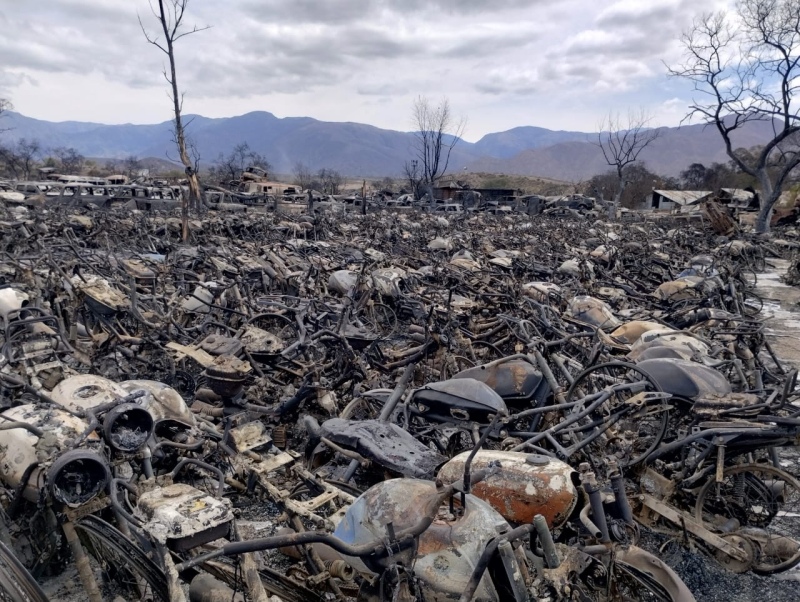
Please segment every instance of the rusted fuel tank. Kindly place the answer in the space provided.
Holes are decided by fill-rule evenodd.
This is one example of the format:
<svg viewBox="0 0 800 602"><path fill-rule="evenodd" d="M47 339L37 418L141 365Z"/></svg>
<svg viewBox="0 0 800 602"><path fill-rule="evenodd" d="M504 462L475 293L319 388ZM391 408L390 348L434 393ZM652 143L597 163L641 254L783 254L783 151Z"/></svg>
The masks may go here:
<svg viewBox="0 0 800 602"><path fill-rule="evenodd" d="M561 526L572 513L578 500L578 491L573 480L574 470L564 462L545 456L506 451L480 450L473 458L471 471L487 468L492 464L499 464L499 470L474 486L471 493L487 502L507 520L512 523L525 524L531 523L536 513L544 516L550 528ZM467 451L456 456L441 468L437 478L446 485L464 477L464 465L471 452Z"/></svg>
<svg viewBox="0 0 800 602"><path fill-rule="evenodd" d="M474 567L478 562L485 547L508 524L488 503L469 494L466 499L466 509L463 516L453 517L445 503L440 510L439 515L419 539L416 558L413 547L406 551L404 560L410 565L413 558L414 572L426 590L426 599L435 600L457 599L467 586ZM412 526L422 518L421 514L431 497L437 494L435 482L404 478L384 481L370 488L352 504L333 534L349 544L359 544L387 537L386 524L391 523L396 533ZM485 574L477 590L475 599L496 602L501 602L490 575ZM355 568L380 573L384 567L381 561L370 563L368 557L366 568L359 558L344 557Z"/></svg>

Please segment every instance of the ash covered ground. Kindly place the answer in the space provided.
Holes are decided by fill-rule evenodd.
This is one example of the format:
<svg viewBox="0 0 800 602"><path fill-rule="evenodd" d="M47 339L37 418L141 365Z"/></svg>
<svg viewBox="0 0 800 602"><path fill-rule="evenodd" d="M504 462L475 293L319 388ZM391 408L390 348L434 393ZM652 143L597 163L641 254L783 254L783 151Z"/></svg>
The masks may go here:
<svg viewBox="0 0 800 602"><path fill-rule="evenodd" d="M695 311L692 324L711 344L724 340L717 331L738 319L731 311L736 304L714 289L715 277L754 291L764 303L761 313L748 319L764 321L766 337L780 359L800 366L800 290L781 281L800 239L797 232L786 228L766 239L732 240L683 221L645 220L624 224L588 219L466 214L448 218L429 214L384 212L345 216L211 213L192 222L190 241L179 241L179 221L172 216L132 212L47 212L3 207L7 262L2 264L3 289L12 290L20 307L38 307L49 330L31 329L7 341L23 350L3 366L5 407L27 403L83 403L98 392L90 387L67 394L61 383L95 374L117 397L129 393L114 386L147 379L170 386L159 411L197 421L212 441L195 455L225 471L225 496L231 499L244 537L272 535L290 523L280 503L248 500L247 462L260 452L273 460L293 451L287 462L305 465L310 417L319 422L338 416L376 418L378 412L360 396L366 390L392 390L406 365L417 362L411 387L446 379L462 370L586 331L592 343L575 348L558 343L574 375L601 340L608 358L629 359L634 344L617 331L634 321L685 329L690 310L716 310L708 321ZM798 600L796 570L774 576L734 575L694 546L643 530L642 546L672 566L700 601L762 600L770 602ZM61 574L43 580L52 600L86 599L71 563ZM302 480L284 470L270 473L271 496L300 495ZM353 457L329 452L313 457L327 477L340 480ZM360 466L352 486L366 488L392 473L373 458ZM130 482L144 482L138 458L114 458L114 468ZM232 427L224 418L241 411L262 430L236 432L240 439L225 439ZM127 426L107 439L136 448L143 430ZM153 461L156 474L164 476L174 467L181 454L160 454ZM275 570L290 572L295 562L271 552L262 559ZM26 342L53 341L46 355L27 354ZM783 468L798 475L797 454L790 450L781 454ZM12 528L16 544L33 535L22 522ZM766 265L753 279L754 259L766 255ZM762 367L775 371L766 353L756 348ZM178 428L171 436L183 444L192 438ZM109 454L98 435L90 443ZM509 439L491 444L506 448L518 443ZM314 521L303 517L303 528L314 529ZM31 518L35 509L25 507L21 516ZM749 389L748 383L733 383L738 390ZM414 469L402 463L394 471Z"/></svg>

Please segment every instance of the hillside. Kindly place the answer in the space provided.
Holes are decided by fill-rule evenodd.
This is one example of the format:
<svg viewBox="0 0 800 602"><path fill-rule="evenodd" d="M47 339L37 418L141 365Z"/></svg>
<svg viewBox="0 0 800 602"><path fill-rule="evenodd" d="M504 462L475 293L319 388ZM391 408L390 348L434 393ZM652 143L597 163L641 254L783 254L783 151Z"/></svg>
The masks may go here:
<svg viewBox="0 0 800 602"><path fill-rule="evenodd" d="M474 148L480 155L501 158L510 158L525 150L545 147L565 142L578 141L585 142L590 134L582 132L560 131L554 131L539 127L523 126L502 132L487 134L475 143Z"/></svg>
<svg viewBox="0 0 800 602"><path fill-rule="evenodd" d="M596 144L597 134L583 134L585 141L567 141L548 146L523 150L508 158L487 157L468 165L469 170L533 176L543 176L573 182L584 180L609 169L600 149ZM729 161L717 130L699 124L677 128L659 128L660 137L641 153L640 160L645 162L650 170L663 176L676 176L689 165L696 162L708 165L714 162L725 163ZM761 144L770 137L772 132L770 124L754 122L749 124L734 136L734 146L748 148Z"/></svg>
<svg viewBox="0 0 800 602"><path fill-rule="evenodd" d="M367 124L326 122L307 117L279 118L269 112L259 111L228 118L187 117L189 134L200 153L202 164L209 165L240 142L247 142L251 149L267 157L276 172L291 173L296 162L301 161L312 169L331 168L349 176L376 177L401 175L403 163L413 157L414 133L382 129ZM597 134L566 131L554 131L539 127L526 126L487 135L475 143L460 141L450 158L450 172L458 173L464 171L534 176L573 182L583 180L608 169L597 146L593 144ZM64 122L56 123L30 118L14 111L3 115L3 128L11 128L0 137L0 143L21 138L38 138L46 148L73 147L85 156L115 158L130 156L165 158L175 158L170 122L147 125ZM660 128L661 136L641 157L655 173L675 176L693 162L710 163L727 161L718 133L713 128L686 126L679 128ZM772 133L769 123L750 123L735 139L735 146L749 147L764 143Z"/></svg>

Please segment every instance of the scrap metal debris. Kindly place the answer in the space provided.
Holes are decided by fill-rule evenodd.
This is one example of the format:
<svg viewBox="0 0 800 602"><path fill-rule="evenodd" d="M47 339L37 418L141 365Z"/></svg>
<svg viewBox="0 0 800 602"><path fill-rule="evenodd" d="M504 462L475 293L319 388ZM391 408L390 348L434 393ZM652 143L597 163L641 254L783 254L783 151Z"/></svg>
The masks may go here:
<svg viewBox="0 0 800 602"><path fill-rule="evenodd" d="M668 216L652 221L605 222L578 197L533 216L462 212L447 214L381 211L368 213L213 212L192 223L189 243L179 243L178 221L167 213L145 212L104 199L104 208L75 203L0 206L2 257L0 261L0 559L0 590L46 600L41 588L74 566L89 600L564 600L695 599L676 572L637 543L651 532L700 551L730 572L768 574L788 571L800 562L800 487L794 446L800 432L795 372L775 354L767 339L754 279L767 257L790 257L796 232L752 240L714 212L713 227L734 240Z"/></svg>

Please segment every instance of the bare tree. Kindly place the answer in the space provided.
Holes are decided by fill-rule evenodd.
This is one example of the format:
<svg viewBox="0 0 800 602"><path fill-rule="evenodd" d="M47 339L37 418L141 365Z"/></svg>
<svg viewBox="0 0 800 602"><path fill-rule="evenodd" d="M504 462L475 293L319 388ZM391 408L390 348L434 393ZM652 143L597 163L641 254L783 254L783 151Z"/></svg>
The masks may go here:
<svg viewBox="0 0 800 602"><path fill-rule="evenodd" d="M301 161L297 161L294 165L293 170L293 180L295 184L303 190L311 188L314 181L314 177L310 168Z"/></svg>
<svg viewBox="0 0 800 602"><path fill-rule="evenodd" d="M85 157L74 148L70 147L58 147L52 150L52 154L59 160L59 168L62 173L69 174L78 174L82 171L85 161Z"/></svg>
<svg viewBox="0 0 800 602"><path fill-rule="evenodd" d="M373 184L375 188L382 192L394 192L395 183L394 179L388 176L387 176L379 181L375 181Z"/></svg>
<svg viewBox="0 0 800 602"><path fill-rule="evenodd" d="M8 111L13 110L13 106L10 100L4 98L0 98L0 118ZM0 128L0 134L7 131L11 128Z"/></svg>
<svg viewBox="0 0 800 602"><path fill-rule="evenodd" d="M38 140L21 138L16 145L17 153L24 177L26 179L30 178L32 173L35 168L42 153L42 145Z"/></svg>
<svg viewBox="0 0 800 602"><path fill-rule="evenodd" d="M415 199L419 198L420 179L419 164L418 160L414 159L413 160L405 162L403 168L403 176L409 183L411 193Z"/></svg>
<svg viewBox="0 0 800 602"><path fill-rule="evenodd" d="M216 162L217 168L216 176L222 181L227 181L239 179L246 167L253 166L259 167L269 172L271 166L266 158L257 152L252 150L247 142L242 142L234 147L229 156L224 156L221 152Z"/></svg>
<svg viewBox="0 0 800 602"><path fill-rule="evenodd" d="M322 168L317 174L317 179L322 186L322 192L333 195L338 194L342 185L344 184L345 179L338 171L327 168Z"/></svg>
<svg viewBox="0 0 800 602"><path fill-rule="evenodd" d="M800 72L800 0L740 0L733 15L723 12L702 15L683 35L684 62L669 68L669 74L691 81L698 96L693 102L687 117L696 116L717 129L725 145L727 154L738 169L756 179L761 189L760 207L756 222L756 232L769 231L771 213L791 173L800 163L800 151L795 139L800 127L796 96ZM735 152L732 135L752 121L771 124L773 137L760 150L752 163L745 160Z"/></svg>
<svg viewBox="0 0 800 602"><path fill-rule="evenodd" d="M196 141L192 138L187 138L187 143L188 151L192 165L192 169L195 177L199 178L201 155ZM192 206L195 210L199 210L201 205L199 197L192 200ZM198 191L199 189L199 180L198 181Z"/></svg>
<svg viewBox="0 0 800 602"><path fill-rule="evenodd" d="M421 172L421 180L433 198L432 188L436 180L446 172L452 151L464 133L467 121L463 118L454 118L448 99L444 97L436 106L424 96L419 96L414 103L412 111L412 120L414 128L415 144L415 152Z"/></svg>
<svg viewBox="0 0 800 602"><path fill-rule="evenodd" d="M142 168L141 160L135 155L130 155L123 159L122 163L122 167L125 174L130 178L137 176Z"/></svg>
<svg viewBox="0 0 800 602"><path fill-rule="evenodd" d="M146 40L160 50L168 57L169 69L164 69L163 74L171 89L170 97L173 103L174 115L174 135L181 161L184 166L188 182L189 199L182 195L182 241L188 240L188 226L189 204L200 206L200 192L195 163L189 153L185 128L182 118L182 112L184 96L179 90L176 69L174 44L183 37L209 28L209 26L199 28L195 25L190 29L182 30L183 19L190 0L150 0L151 11L159 22L163 35L163 39L157 34L149 34L139 16L139 23ZM157 9L152 2L157 1Z"/></svg>
<svg viewBox="0 0 800 602"><path fill-rule="evenodd" d="M7 172L11 174L16 179L29 179L33 171L38 163L38 159L41 155L42 148L41 144L38 140L21 138L13 144L5 145L0 145L0 162L4 165Z"/></svg>
<svg viewBox="0 0 800 602"><path fill-rule="evenodd" d="M119 174L121 168L118 160L113 158L104 160L103 169L110 175L115 175Z"/></svg>
<svg viewBox="0 0 800 602"><path fill-rule="evenodd" d="M628 165L624 171L624 179L627 183L623 194L620 198L620 206L631 209L641 208L641 202L655 189L673 189L679 187L679 182L674 178L661 176L650 171L644 162ZM611 169L604 173L595 175L584 183L582 188L579 192L605 200L610 200L617 196L620 181L616 169Z"/></svg>
<svg viewBox="0 0 800 602"><path fill-rule="evenodd" d="M614 168L617 175L618 183L613 200L615 207L619 205L628 181L626 168L637 161L642 151L659 137L659 130L647 128L651 119L644 110L635 111L629 110L626 123L622 120L619 114L611 113L601 123L599 127L597 146L599 146L608 165Z"/></svg>

